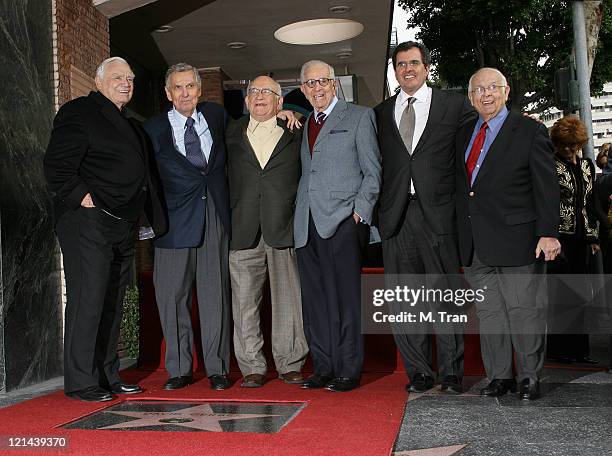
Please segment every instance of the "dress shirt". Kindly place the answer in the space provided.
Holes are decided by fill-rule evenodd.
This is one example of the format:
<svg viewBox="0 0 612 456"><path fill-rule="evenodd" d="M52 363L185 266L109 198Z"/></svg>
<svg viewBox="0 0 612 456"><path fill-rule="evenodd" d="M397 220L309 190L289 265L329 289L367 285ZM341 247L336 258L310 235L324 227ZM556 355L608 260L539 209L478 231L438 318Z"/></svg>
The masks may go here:
<svg viewBox="0 0 612 456"><path fill-rule="evenodd" d="M431 104L432 89L424 84L411 96L401 89L396 99L394 115L397 127L399 128L402 115L407 105L409 96L416 98L413 104L415 115L415 125L413 137L411 154L413 153L425 129L427 122ZM411 193L415 194L415 190L412 178L411 181Z"/></svg>
<svg viewBox="0 0 612 456"><path fill-rule="evenodd" d="M251 116L247 128L247 137L253 149L262 169L265 167L273 151L285 131L278 125L276 116L262 122L258 121Z"/></svg>
<svg viewBox="0 0 612 456"><path fill-rule="evenodd" d="M487 122L488 126L486 130L485 140L482 151L480 154L472 174L472 179L471 184L473 184L492 143L501 129L508 115L508 111L505 105L498 114ZM478 132L485 121L479 117L478 121L477 121L469 143L464 155L464 160L466 162Z"/></svg>
<svg viewBox="0 0 612 456"><path fill-rule="evenodd" d="M184 141L187 117L185 117L174 108L168 112L168 118L172 128L173 137L175 146L179 153L186 157L186 151ZM191 116L194 120L194 127L200 139L201 147L207 162L209 161L211 149L212 149L213 141L211 132L203 114L195 110Z"/></svg>
<svg viewBox="0 0 612 456"><path fill-rule="evenodd" d="M334 96L329 106L323 111L322 112L326 115L325 119L326 121L328 117L330 113L331 113L338 101L337 97L335 96ZM313 114L315 117L317 112L319 112L315 110L313 113Z"/></svg>

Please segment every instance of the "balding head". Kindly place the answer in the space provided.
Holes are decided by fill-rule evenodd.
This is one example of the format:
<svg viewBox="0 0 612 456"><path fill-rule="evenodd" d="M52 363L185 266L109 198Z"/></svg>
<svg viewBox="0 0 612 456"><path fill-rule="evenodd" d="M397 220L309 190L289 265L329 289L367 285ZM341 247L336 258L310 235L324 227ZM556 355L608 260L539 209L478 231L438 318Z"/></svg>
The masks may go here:
<svg viewBox="0 0 612 456"><path fill-rule="evenodd" d="M248 86L247 91L246 105L251 117L260 122L266 121L273 117L278 113L282 106L281 87L275 80L267 76L259 76L251 81Z"/></svg>
<svg viewBox="0 0 612 456"><path fill-rule="evenodd" d="M503 108L508 98L510 89L508 86L505 76L498 70L494 68L481 68L471 76L469 83L468 90L469 99L476 110L484 121L488 121L496 116Z"/></svg>

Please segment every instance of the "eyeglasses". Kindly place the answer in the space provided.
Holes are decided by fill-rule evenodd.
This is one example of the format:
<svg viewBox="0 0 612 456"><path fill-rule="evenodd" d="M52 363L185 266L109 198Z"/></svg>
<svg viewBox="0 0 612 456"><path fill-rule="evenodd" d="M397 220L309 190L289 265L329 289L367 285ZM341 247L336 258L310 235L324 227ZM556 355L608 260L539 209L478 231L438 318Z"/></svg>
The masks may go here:
<svg viewBox="0 0 612 456"><path fill-rule="evenodd" d="M420 66L422 62L418 60L411 60L409 61L401 61L396 63L396 68L402 69L406 69L407 67L414 68Z"/></svg>
<svg viewBox="0 0 612 456"><path fill-rule="evenodd" d="M478 95L476 96L481 96L485 94L488 89L489 93L494 94L498 93L501 88L504 88L508 86L503 85L499 85L495 83L492 84L486 87L478 86L474 88L471 92L472 93Z"/></svg>
<svg viewBox="0 0 612 456"><path fill-rule="evenodd" d="M261 93L262 95L266 95L273 94L277 96L281 96L270 88L262 88L262 89L254 87L252 87L248 89L248 94L251 95L256 95Z"/></svg>
<svg viewBox="0 0 612 456"><path fill-rule="evenodd" d="M313 88L315 87L317 83L322 87L326 87L329 83L333 81L335 79L325 78L321 78L317 79L310 79L302 82L309 88Z"/></svg>

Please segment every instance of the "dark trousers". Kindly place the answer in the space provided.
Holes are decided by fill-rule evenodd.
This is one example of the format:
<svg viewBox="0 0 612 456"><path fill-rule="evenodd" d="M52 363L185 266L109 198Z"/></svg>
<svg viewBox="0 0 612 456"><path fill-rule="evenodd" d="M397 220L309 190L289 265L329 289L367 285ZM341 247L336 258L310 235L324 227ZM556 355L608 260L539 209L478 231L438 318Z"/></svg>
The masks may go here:
<svg viewBox="0 0 612 456"><path fill-rule="evenodd" d="M97 208L81 208L74 211L68 211L57 221L56 230L63 255L67 299L65 313L64 358L64 390L68 393L98 385L106 387L120 381L117 349L124 294L129 281L134 251L134 223L116 219Z"/></svg>
<svg viewBox="0 0 612 456"><path fill-rule="evenodd" d="M339 377L360 378L364 353L361 329L361 262L362 250L368 234L368 225L356 224L352 216L341 223L334 235L327 239L320 238L311 216L309 219L309 234L306 246L296 250L301 283L304 330L311 355L315 374Z"/></svg>
<svg viewBox="0 0 612 456"><path fill-rule="evenodd" d="M572 359L584 358L590 356L589 334L585 333L585 318L586 308L590 291L588 281L579 277L588 274L588 267L590 248L585 239L575 239L561 236L562 254L553 262L548 265L547 272L552 275L549 279L549 302L548 313L549 333L547 337L547 357L555 359L565 358ZM565 279L561 276L566 274L577 275Z"/></svg>
<svg viewBox="0 0 612 456"><path fill-rule="evenodd" d="M441 275L436 279L446 282L435 284L436 288L452 288L460 286L457 280L460 269L456 236L451 234L447 235L438 235L428 230L418 200L410 200L402 226L398 234L382 242L385 273L389 280L408 281L409 277L392 277L399 275L409 275L432 274ZM440 377L455 375L461 379L463 375L464 340L462 327L458 324L453 325L436 322L431 329L429 322L411 324L408 330L403 325L392 325L395 340L408 376L412 378L417 373L433 376L431 346L431 335L432 329L436 331L438 373ZM444 309L438 304L428 303L431 308L417 310L430 311L444 310L450 313L455 312L454 303ZM400 283L388 283L386 287L391 288ZM394 313L407 309L397 308ZM446 273L452 276L445 279ZM411 285L406 282L399 285ZM416 287L421 285L420 280Z"/></svg>

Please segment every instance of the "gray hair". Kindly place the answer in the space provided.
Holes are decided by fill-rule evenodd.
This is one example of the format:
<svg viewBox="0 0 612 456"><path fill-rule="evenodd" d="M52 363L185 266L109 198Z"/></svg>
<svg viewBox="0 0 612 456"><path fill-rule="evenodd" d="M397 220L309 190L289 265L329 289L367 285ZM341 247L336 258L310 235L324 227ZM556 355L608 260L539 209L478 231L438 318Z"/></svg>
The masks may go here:
<svg viewBox="0 0 612 456"><path fill-rule="evenodd" d="M255 79L249 81L247 88L247 93L251 86L252 82L256 79L263 76L269 77L272 81L273 89L274 89L276 93L278 93L281 98L282 96L282 90L281 86L277 81L270 77L266 75L261 75L254 78Z"/></svg>
<svg viewBox="0 0 612 456"><path fill-rule="evenodd" d="M178 73L182 72L193 71L198 87L201 87L201 78L197 69L193 66L186 63L178 63L169 67L165 75L165 87L169 89L168 84L170 77L173 73Z"/></svg>
<svg viewBox="0 0 612 456"><path fill-rule="evenodd" d="M501 79L504 86L508 85L506 77L499 70L495 68L489 67L483 67L478 70L470 77L468 87L468 92L472 92L472 82L476 75L483 71L488 70L492 71L498 74Z"/></svg>
<svg viewBox="0 0 612 456"><path fill-rule="evenodd" d="M124 59L120 57L116 56L115 57L111 57L104 60L98 67L96 71L96 77L101 79L104 77L104 73L107 65L111 63L118 62L123 63L129 66L129 63Z"/></svg>
<svg viewBox="0 0 612 456"><path fill-rule="evenodd" d="M301 68L300 74L300 78L301 82L305 82L305 75L306 71L312 67L317 66L322 66L327 68L328 70L329 79L335 79L335 72L333 67L325 62L320 60L311 60L303 64Z"/></svg>

